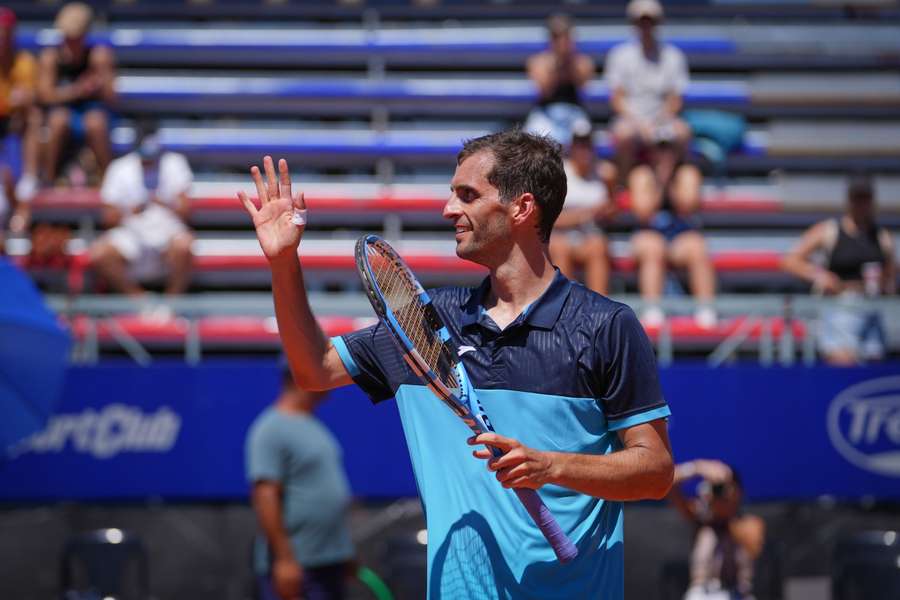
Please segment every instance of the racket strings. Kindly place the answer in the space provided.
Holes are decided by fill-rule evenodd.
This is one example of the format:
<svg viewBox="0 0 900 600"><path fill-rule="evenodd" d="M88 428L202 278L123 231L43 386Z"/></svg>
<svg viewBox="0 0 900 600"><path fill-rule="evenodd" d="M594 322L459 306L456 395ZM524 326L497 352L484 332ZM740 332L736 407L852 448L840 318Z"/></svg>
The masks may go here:
<svg viewBox="0 0 900 600"><path fill-rule="evenodd" d="M455 380L440 359L443 348L443 342L432 328L426 314L426 306L420 300L417 287L412 279L397 262L380 250L369 246L369 258L376 282L401 328L430 369L441 377L448 386L455 387Z"/></svg>

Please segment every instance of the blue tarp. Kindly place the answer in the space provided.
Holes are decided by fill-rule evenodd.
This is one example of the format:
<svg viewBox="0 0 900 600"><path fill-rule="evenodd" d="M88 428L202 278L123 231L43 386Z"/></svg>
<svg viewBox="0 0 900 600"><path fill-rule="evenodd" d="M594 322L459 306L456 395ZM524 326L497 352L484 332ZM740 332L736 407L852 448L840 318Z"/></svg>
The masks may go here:
<svg viewBox="0 0 900 600"><path fill-rule="evenodd" d="M58 323L56 318L46 307L39 293L30 279L7 259L0 257L0 457L5 448L42 428L59 398L63 383L70 340L68 334Z"/></svg>

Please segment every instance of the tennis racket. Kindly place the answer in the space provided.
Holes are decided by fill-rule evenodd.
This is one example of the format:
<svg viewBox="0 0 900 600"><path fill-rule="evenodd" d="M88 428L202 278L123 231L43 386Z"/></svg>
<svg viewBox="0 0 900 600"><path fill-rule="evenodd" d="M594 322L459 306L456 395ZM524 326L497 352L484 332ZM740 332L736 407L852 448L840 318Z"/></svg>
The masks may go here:
<svg viewBox="0 0 900 600"><path fill-rule="evenodd" d="M476 434L494 431L479 402L447 329L427 293L402 259L384 239L374 235L365 235L357 241L355 251L356 264L366 293L377 315L396 341L405 360L414 372L438 398L445 402ZM577 555L577 549L565 534L535 490L514 488L516 494L555 552L560 562L568 562ZM498 448L490 448L497 458L503 454Z"/></svg>

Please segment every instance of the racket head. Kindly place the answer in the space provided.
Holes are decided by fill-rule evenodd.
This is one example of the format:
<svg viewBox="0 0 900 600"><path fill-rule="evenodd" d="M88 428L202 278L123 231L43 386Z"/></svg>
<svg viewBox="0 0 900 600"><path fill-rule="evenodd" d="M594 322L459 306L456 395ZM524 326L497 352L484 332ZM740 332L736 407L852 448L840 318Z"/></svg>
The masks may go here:
<svg viewBox="0 0 900 600"><path fill-rule="evenodd" d="M439 397L446 402L460 415L468 412L459 402L460 388L457 352L449 333L427 293L398 253L381 237L370 234L361 237L356 243L355 254L356 265L367 296L377 315L391 334L406 361L419 378Z"/></svg>

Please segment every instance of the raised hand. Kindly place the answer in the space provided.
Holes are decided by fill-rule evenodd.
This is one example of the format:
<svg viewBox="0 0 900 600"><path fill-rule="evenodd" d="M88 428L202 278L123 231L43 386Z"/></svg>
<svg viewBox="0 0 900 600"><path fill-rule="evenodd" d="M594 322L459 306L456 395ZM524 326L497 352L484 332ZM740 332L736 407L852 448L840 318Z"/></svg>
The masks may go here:
<svg viewBox="0 0 900 600"><path fill-rule="evenodd" d="M261 204L259 210L244 192L238 192L238 196L244 207L252 219L261 248L270 262L288 258L294 258L306 224L297 225L292 221L293 209L305 210L305 204L302 192L292 197L290 177L287 162L283 159L279 160L277 180L273 160L268 154L263 160L266 180L264 181L259 168L254 165L250 170Z"/></svg>

